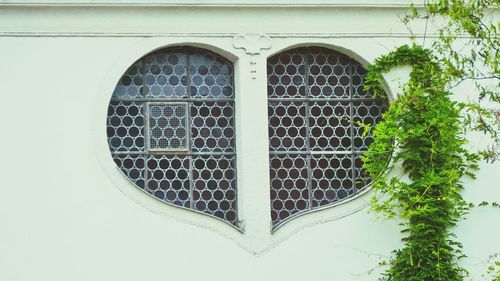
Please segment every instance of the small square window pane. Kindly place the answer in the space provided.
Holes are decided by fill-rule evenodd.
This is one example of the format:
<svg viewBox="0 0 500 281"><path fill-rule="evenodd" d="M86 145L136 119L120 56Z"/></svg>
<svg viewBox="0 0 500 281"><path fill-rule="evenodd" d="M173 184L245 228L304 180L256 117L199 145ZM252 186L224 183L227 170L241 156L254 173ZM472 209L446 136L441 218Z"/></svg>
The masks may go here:
<svg viewBox="0 0 500 281"><path fill-rule="evenodd" d="M312 49L312 53L307 55L308 65L308 77L307 77L309 97L320 98L349 98L349 88L351 83L349 66L350 64L350 60L347 56L321 49L316 50Z"/></svg>
<svg viewBox="0 0 500 281"><path fill-rule="evenodd" d="M315 208L333 203L344 199L353 195L354 193L353 173L352 154L345 154L343 155L313 155L310 160L311 170L312 207Z"/></svg>
<svg viewBox="0 0 500 281"><path fill-rule="evenodd" d="M115 163L120 169L124 175L128 177L134 184L144 190L145 184L145 180L144 176L145 172L145 160L143 155L131 155L119 154L117 155L113 155L113 159Z"/></svg>
<svg viewBox="0 0 500 281"><path fill-rule="evenodd" d="M300 51L292 54L285 53L269 59L267 66L268 88L268 98L304 98L306 95L306 66L304 63L304 56Z"/></svg>
<svg viewBox="0 0 500 281"><path fill-rule="evenodd" d="M383 100L373 100L371 101L353 101L353 131L354 129L353 142L354 150L359 151L364 151L368 150L368 147L374 140L371 129L365 133L366 125L369 128L374 128L377 123L381 121L382 115L385 111L387 107L387 102Z"/></svg>
<svg viewBox="0 0 500 281"><path fill-rule="evenodd" d="M141 72L142 64L141 60L132 65L121 78L117 85L113 94L113 98L130 99L141 98L143 95L144 82L144 78Z"/></svg>
<svg viewBox="0 0 500 281"><path fill-rule="evenodd" d="M310 128L309 139L310 149L313 151L350 151L352 143L351 133L350 106L349 102L321 102L309 102L309 124Z"/></svg>
<svg viewBox="0 0 500 281"><path fill-rule="evenodd" d="M187 68L187 55L183 53L180 51L166 54L164 53L158 53L150 55L143 59L142 72L144 76L144 92L146 97L151 98L163 98L168 99L187 98L187 85L188 81Z"/></svg>
<svg viewBox="0 0 500 281"><path fill-rule="evenodd" d="M189 156L182 156L150 155L147 159L147 178L148 178L146 191L161 200L180 206L188 208L190 207L190 201L189 164L190 161Z"/></svg>
<svg viewBox="0 0 500 281"><path fill-rule="evenodd" d="M187 121L188 118L187 103L156 103L152 104L149 104L148 113L149 137L148 135L149 149L153 151L184 151L188 150Z"/></svg>
<svg viewBox="0 0 500 281"><path fill-rule="evenodd" d="M235 152L234 108L234 102L210 102L193 102L191 105L191 136L192 142L191 147L193 152Z"/></svg>
<svg viewBox="0 0 500 281"><path fill-rule="evenodd" d="M217 155L207 156L193 156L192 162L193 198L194 209L217 217L236 225L238 221L236 210L236 189L235 156L227 156Z"/></svg>
<svg viewBox="0 0 500 281"><path fill-rule="evenodd" d="M143 134L144 121L143 108L144 106L142 102L111 101L108 108L107 129L108 142L111 152L134 152L143 151L144 143L144 132Z"/></svg>
<svg viewBox="0 0 500 281"><path fill-rule="evenodd" d="M233 81L233 70L231 64L228 62L219 58L210 52L205 53L199 53L190 55L190 64L189 68L190 78L190 93L191 97L208 99L215 98L232 98L234 94Z"/></svg>
<svg viewBox="0 0 500 281"><path fill-rule="evenodd" d="M268 105L269 129L270 147L270 151L306 151L307 147L306 138L307 134L306 117L306 106L305 102L285 102L271 101Z"/></svg>
<svg viewBox="0 0 500 281"><path fill-rule="evenodd" d="M307 156L295 154L289 154L285 155L275 155L271 156L270 161L271 209L271 216L274 227L294 215L309 210L309 195L308 182L309 174Z"/></svg>

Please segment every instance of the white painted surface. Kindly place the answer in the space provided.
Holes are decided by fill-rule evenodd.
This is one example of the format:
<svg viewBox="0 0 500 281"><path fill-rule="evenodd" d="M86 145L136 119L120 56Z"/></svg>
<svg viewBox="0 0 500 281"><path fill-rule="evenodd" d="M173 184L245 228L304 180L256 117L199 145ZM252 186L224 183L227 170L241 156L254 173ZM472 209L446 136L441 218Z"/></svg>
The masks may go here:
<svg viewBox="0 0 500 281"><path fill-rule="evenodd" d="M196 6L205 5L223 5L244 6L251 5L260 6L264 5L268 6L287 5L291 6L295 5L308 6L312 5L359 6L405 6L412 2L411 0L381 0L377 1L369 0L287 0L150 0L146 1L132 0L51 0L47 1L39 0L0 0L0 4L27 5L63 5L67 6L82 5L88 5L92 6L101 5L118 5L122 4L142 6L147 5L192 5ZM423 2L422 0L418 0L413 2L419 4Z"/></svg>
<svg viewBox="0 0 500 281"><path fill-rule="evenodd" d="M190 44L210 48L236 62L238 185L243 218L256 223L268 210L265 58L286 48L305 44L328 46L344 52L367 64L379 55L406 41L401 36L405 30L398 24L397 9L157 9L152 8L0 8L0 91L4 107L0 113L4 131L0 143L5 148L0 166L3 180L0 187L0 280L376 280L379 277L380 268L370 273L392 250L401 246L398 223L378 221L366 211L366 202L374 194L370 192L345 204L292 220L271 236L267 216L259 224L248 224L244 235L216 219L168 206L137 190L119 173L110 157L105 136L106 107L116 82L128 66L143 54L168 44ZM478 281L486 265L482 263L490 254L500 251L498 236L500 230L499 209L475 208L456 231L470 257L463 262ZM466 180L468 188L464 195L474 202L500 200L500 187L496 178L500 165L483 165L477 181ZM235 49L231 40L235 35L250 32L269 34L273 45L251 58L243 49ZM249 62L253 58L256 62L256 79L250 79L252 68Z"/></svg>

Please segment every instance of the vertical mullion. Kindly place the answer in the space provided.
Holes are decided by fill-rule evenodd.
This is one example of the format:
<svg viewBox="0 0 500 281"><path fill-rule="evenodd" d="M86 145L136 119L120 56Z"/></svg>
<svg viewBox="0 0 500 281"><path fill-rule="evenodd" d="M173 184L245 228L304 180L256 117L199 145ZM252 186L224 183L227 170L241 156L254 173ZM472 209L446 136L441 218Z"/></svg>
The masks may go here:
<svg viewBox="0 0 500 281"><path fill-rule="evenodd" d="M237 158L237 150L236 146L238 137L236 133L237 131L237 124L236 101L236 94L235 75L234 64L230 63L232 64L228 64L228 67L230 67L231 73L231 77L232 93L229 104L231 104L233 111L233 118L232 116L233 124L232 123L233 131L233 140L234 144L232 150L234 151L230 154L232 158L232 165L234 176L234 183L233 187L234 187L235 198L233 199L234 205L235 218L236 226L240 227L240 223L241 223L240 219L239 208L238 200L240 195L238 191L238 181ZM229 142L229 147L231 144Z"/></svg>
<svg viewBox="0 0 500 281"><path fill-rule="evenodd" d="M309 96L309 69L308 58L307 54L309 54L311 50L307 49L304 56L305 74L305 96L306 100L305 102L306 111L305 115L306 121L305 119L306 129L306 147L307 155L306 153L307 177L308 199L308 209L311 210L312 208L312 180L311 173L312 175L311 164L311 159L310 136L310 129L309 118L310 114L309 113L310 109L309 105L310 101L308 100Z"/></svg>
<svg viewBox="0 0 500 281"><path fill-rule="evenodd" d="M146 98L145 89L145 74L143 70L144 64L144 57L140 59L139 64L139 75L141 76L142 82L142 88L140 90L140 96L143 96L141 97Z"/></svg>
<svg viewBox="0 0 500 281"><path fill-rule="evenodd" d="M145 187L144 188L147 192L149 188L149 169L147 163L149 159L148 153L149 151L149 130L148 126L149 122L149 111L148 109L149 103L146 101L142 103L142 109L141 109L144 120L143 124L144 124L143 130L144 142L144 150L141 156L144 161L144 168L143 175ZM141 77L142 82L142 86L140 90L140 96L146 98L145 72L144 65L145 58L144 57L140 59L139 74Z"/></svg>
<svg viewBox="0 0 500 281"><path fill-rule="evenodd" d="M150 144L149 121L150 123L149 116L149 102L145 101L143 104L144 127L145 149L145 153L149 152L150 148ZM139 70L142 80L142 95L145 99L146 97L146 90L145 75L146 71L145 66L145 58L140 59L140 70Z"/></svg>
<svg viewBox="0 0 500 281"><path fill-rule="evenodd" d="M149 116L150 112L149 107L150 103L148 102L144 102L143 106L144 118L144 127L145 147L145 151L146 153L150 152L150 127L150 118Z"/></svg>
<svg viewBox="0 0 500 281"><path fill-rule="evenodd" d="M350 59L348 64L349 80L349 87L348 89L350 102L349 100L350 112L349 114L350 118L350 128L351 150L351 168L352 174L353 194L351 195L355 195L357 190L356 189L356 182L355 184L356 178L355 158L354 137L354 107L352 99L353 98L353 94L352 71L352 59Z"/></svg>
<svg viewBox="0 0 500 281"><path fill-rule="evenodd" d="M144 161L144 172L143 176L145 185L144 190L147 192L149 188L148 182L149 178L149 169L147 163L149 159L149 155L145 154L140 155L140 157L142 157Z"/></svg>
<svg viewBox="0 0 500 281"><path fill-rule="evenodd" d="M190 59L190 54L189 52L185 52L186 54L186 80L187 78L186 85L186 93L189 100L191 98L191 94L190 87L191 81L190 64L191 64Z"/></svg>
<svg viewBox="0 0 500 281"><path fill-rule="evenodd" d="M191 112L192 102L186 102L186 106L187 108L186 112L187 118L186 130L187 140L187 145L189 154L188 155L189 166L188 170L189 180L189 199L190 209L195 209L193 194L194 185L193 178L193 165L192 146L191 141L192 143L191 134L192 130L191 129ZM186 56L186 93L189 100L191 97L191 78L190 67L191 63L190 52L189 51L185 52Z"/></svg>

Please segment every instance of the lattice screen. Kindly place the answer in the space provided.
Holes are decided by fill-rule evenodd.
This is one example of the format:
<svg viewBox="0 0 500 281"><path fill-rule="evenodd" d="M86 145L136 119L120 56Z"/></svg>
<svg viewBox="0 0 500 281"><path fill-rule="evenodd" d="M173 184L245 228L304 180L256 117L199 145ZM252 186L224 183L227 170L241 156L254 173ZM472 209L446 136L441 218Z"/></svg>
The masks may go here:
<svg viewBox="0 0 500 281"><path fill-rule="evenodd" d="M116 87L109 106L107 125L108 143L115 162L124 174L139 188L158 199L170 204L211 215L226 221L238 228L236 197L236 172L233 69L231 63L217 54L201 49L189 47L166 48L147 55L132 65L122 77Z"/></svg>
<svg viewBox="0 0 500 281"><path fill-rule="evenodd" d="M275 229L294 216L339 202L353 196L370 183L370 179L365 177L360 156L374 140L369 132L363 134L364 124L376 125L387 106L386 97L375 97L363 90L363 78L367 71L357 62L347 56L326 48L311 47L290 50L271 57L268 61L268 102L271 204L273 227Z"/></svg>

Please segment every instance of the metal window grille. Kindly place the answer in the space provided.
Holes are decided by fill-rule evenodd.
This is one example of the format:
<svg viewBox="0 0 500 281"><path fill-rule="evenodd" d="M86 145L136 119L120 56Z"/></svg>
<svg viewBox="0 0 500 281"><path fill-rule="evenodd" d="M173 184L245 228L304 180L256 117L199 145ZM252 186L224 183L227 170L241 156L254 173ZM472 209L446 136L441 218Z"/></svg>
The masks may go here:
<svg viewBox="0 0 500 281"><path fill-rule="evenodd" d="M370 179L365 177L361 155L374 140L370 133L364 134L362 124L369 124L373 126L378 122L387 106L386 98L374 97L371 93L363 91L363 79L366 71L358 62L347 56L329 49L316 47L289 50L269 58L267 67L270 167L271 214L273 230L295 216L330 205L354 196L369 183Z"/></svg>
<svg viewBox="0 0 500 281"><path fill-rule="evenodd" d="M147 109L148 125L147 123L148 133L148 137L149 151L186 151L189 149L187 145L188 140L187 133L187 128L188 112L187 103L149 103Z"/></svg>
<svg viewBox="0 0 500 281"><path fill-rule="evenodd" d="M231 63L217 54L201 49L189 47L165 48L145 56L133 64L120 79L113 94L108 110L107 127L108 143L114 160L124 175L140 189L162 201L176 206L189 209L216 217L238 227L236 196L236 172L233 69Z"/></svg>

